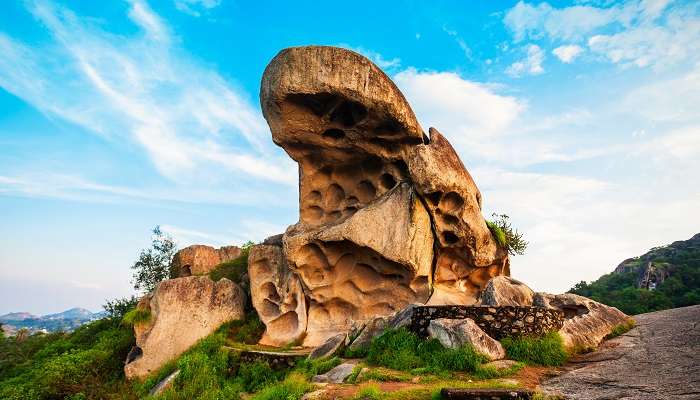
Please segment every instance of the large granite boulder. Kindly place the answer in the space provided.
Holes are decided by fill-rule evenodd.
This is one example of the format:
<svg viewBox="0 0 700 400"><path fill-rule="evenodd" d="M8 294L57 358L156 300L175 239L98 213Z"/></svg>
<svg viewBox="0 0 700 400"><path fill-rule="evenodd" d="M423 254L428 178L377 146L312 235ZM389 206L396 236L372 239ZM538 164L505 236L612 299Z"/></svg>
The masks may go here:
<svg viewBox="0 0 700 400"><path fill-rule="evenodd" d="M290 338L304 338L304 346L316 347L329 338L381 317L392 315L412 303L451 304L473 304L488 280L495 276L509 273L507 252L494 240L481 214L481 195L450 143L433 128L425 135L407 101L391 80L371 61L352 51L332 47L311 46L284 49L269 64L262 79L260 96L263 114L271 129L273 141L299 164L299 222L288 228L282 238L283 250L279 264L289 270L269 268L273 273L251 286L255 306L266 325L265 343L279 343ZM297 290L295 285L282 288L282 282L299 280L306 301L307 314L303 318L296 306L293 315L267 294L273 285L279 294ZM250 261L249 268L259 268L259 262Z"/></svg>
<svg viewBox="0 0 700 400"><path fill-rule="evenodd" d="M473 320L468 318L460 319L450 319L440 318L431 320L428 329L428 337L437 339L445 348L456 349L464 345L471 345L477 352L486 356L490 361L504 359L506 354L505 350L501 344L483 331Z"/></svg>
<svg viewBox="0 0 700 400"><path fill-rule="evenodd" d="M615 326L626 322L631 318L613 306L608 306L579 295L568 293L556 295L544 293L536 293L533 299L533 305L562 310L565 314L565 321L559 332L566 347L572 349L579 350L596 348Z"/></svg>
<svg viewBox="0 0 700 400"><path fill-rule="evenodd" d="M237 285L225 278L215 283L207 276L192 276L163 281L157 285L154 291L141 299L137 307L150 312L150 320L135 325L136 346L131 351L124 369L127 378L143 377L155 371L169 361L177 357L201 339L212 333L222 324L229 321L243 318L244 314L245 294Z"/></svg>
<svg viewBox="0 0 700 400"><path fill-rule="evenodd" d="M488 281L481 295L480 301L482 305L495 306L532 306L534 293L526 284L507 276L497 276Z"/></svg>
<svg viewBox="0 0 700 400"><path fill-rule="evenodd" d="M241 249L236 246L225 246L217 249L213 247L205 245L191 245L180 250L174 255L171 266L171 277L185 277L193 275L205 275L212 271L215 267L221 263L235 259L241 255Z"/></svg>

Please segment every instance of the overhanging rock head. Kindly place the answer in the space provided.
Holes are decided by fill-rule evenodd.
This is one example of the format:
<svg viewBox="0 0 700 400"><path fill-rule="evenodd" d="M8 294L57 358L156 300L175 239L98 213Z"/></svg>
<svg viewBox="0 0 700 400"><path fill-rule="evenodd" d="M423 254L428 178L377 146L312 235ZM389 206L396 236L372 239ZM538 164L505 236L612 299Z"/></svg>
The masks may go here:
<svg viewBox="0 0 700 400"><path fill-rule="evenodd" d="M448 304L473 304L486 283L493 276L510 274L507 252L493 239L481 213L481 194L451 145L439 132L431 128L429 137L424 133L407 101L392 81L371 61L352 51L332 47L310 46L284 49L269 64L263 76L260 95L263 113L271 129L273 140L299 164L299 199L300 221L287 229L277 252L267 246L253 247L249 264L253 302L267 328L264 338L265 344L282 345L303 339L305 345L315 346L332 336L349 330L356 324L396 312L411 303Z"/></svg>

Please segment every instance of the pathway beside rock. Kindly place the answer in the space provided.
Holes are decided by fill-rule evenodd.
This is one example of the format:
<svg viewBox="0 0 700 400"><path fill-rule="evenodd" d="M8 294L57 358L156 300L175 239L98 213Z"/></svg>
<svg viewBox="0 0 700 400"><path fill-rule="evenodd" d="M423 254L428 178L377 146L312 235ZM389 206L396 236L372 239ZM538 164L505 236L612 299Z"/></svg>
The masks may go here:
<svg viewBox="0 0 700 400"><path fill-rule="evenodd" d="M543 383L542 388L549 394L559 394L572 399L700 399L700 305L634 316L638 326L628 333L604 343L599 350L573 360L570 367L562 374Z"/></svg>

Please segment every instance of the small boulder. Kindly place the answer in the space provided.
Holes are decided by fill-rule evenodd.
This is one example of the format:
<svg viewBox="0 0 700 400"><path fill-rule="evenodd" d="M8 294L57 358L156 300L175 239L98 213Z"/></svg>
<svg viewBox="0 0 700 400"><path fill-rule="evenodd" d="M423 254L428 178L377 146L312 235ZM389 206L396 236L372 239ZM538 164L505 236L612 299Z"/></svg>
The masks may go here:
<svg viewBox="0 0 700 400"><path fill-rule="evenodd" d="M497 360L505 358L505 350L499 342L489 336L472 320L468 318L462 319L451 319L441 318L432 320L427 329L429 337L437 339L441 344L447 348L455 349L467 344L472 345L476 351L484 355L490 360Z"/></svg>
<svg viewBox="0 0 700 400"><path fill-rule="evenodd" d="M365 326L349 346L349 350L354 351L362 349L368 349L373 338L382 334L387 327L387 317L377 317L366 324Z"/></svg>
<svg viewBox="0 0 700 400"><path fill-rule="evenodd" d="M490 279L481 295L481 304L491 306L532 306L534 293L528 286L521 282L510 277L504 276L498 276Z"/></svg>
<svg viewBox="0 0 700 400"><path fill-rule="evenodd" d="M347 342L347 333L342 333L331 337L324 343L320 346L316 348L309 354L308 359L312 360L330 357L337 353Z"/></svg>
<svg viewBox="0 0 700 400"><path fill-rule="evenodd" d="M166 377L152 388L149 392L149 396L154 396L158 395L170 387L175 379L179 374L181 370L178 369Z"/></svg>
<svg viewBox="0 0 700 400"><path fill-rule="evenodd" d="M557 309L563 311L566 318L562 327L559 331L565 346L570 349L589 349L596 348L615 326L626 322L630 317L614 307L608 306L579 295L568 293L556 295L544 293L536 293L533 301L535 306Z"/></svg>
<svg viewBox="0 0 700 400"><path fill-rule="evenodd" d="M355 367L355 364L351 363L344 363L337 366L324 374L314 376L312 380L313 383L343 383L346 378L350 375Z"/></svg>
<svg viewBox="0 0 700 400"><path fill-rule="evenodd" d="M201 339L212 333L223 323L243 318L244 314L245 295L242 289L231 281L225 278L215 282L206 276L193 276L167 280L158 284L153 292L141 299L137 308L150 311L150 320L134 325L136 345L127 358L124 370L127 378L142 377L154 372L167 362L177 357Z"/></svg>

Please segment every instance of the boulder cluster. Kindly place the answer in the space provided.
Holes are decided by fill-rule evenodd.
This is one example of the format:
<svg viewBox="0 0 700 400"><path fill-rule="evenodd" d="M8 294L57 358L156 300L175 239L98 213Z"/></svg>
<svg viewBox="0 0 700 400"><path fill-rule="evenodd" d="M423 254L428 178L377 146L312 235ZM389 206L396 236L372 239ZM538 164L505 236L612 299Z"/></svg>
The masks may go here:
<svg viewBox="0 0 700 400"><path fill-rule="evenodd" d="M390 79L368 59L351 51L332 47L312 46L284 49L270 62L263 75L260 95L263 114L270 127L273 140L299 165L299 221L284 232L252 247L248 257L250 300L266 329L259 344L279 347L296 344L315 349L312 357L328 355L342 347L360 348L385 329L415 324L414 309L427 306L461 307L468 306L527 308L545 307L556 312L522 312L502 311L511 327L539 324L532 315L554 318L568 346L596 344L617 324L628 318L622 312L579 296L536 293L522 283L510 278L508 250L495 239L481 212L482 195L448 140L432 127L426 136L405 98ZM195 246L180 251L174 259L174 279L159 284L154 292L143 299L138 307L150 310L152 320L137 329L137 350L126 366L127 376L142 376L178 354L228 319L243 318L245 298L238 286L224 278L215 284L207 277L189 276L207 274L214 265L239 255L241 249ZM470 343L493 360L504 358L503 347L482 329L492 316L476 322L457 310L454 318L433 318L423 321L428 333L449 347Z"/></svg>

